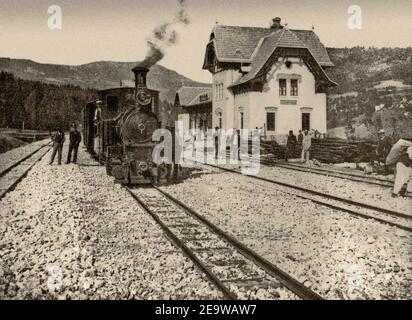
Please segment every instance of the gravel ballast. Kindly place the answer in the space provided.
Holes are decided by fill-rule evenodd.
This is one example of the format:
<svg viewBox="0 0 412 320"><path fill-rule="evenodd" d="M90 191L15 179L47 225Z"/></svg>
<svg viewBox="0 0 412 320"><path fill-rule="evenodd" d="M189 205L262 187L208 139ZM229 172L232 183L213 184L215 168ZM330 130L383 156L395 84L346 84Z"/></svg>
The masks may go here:
<svg viewBox="0 0 412 320"><path fill-rule="evenodd" d="M210 167L197 166L204 174L178 185L164 187L165 190L228 232L278 266L326 298L339 299L386 299L393 298L410 299L412 295L412 261L411 236L409 232L374 221L355 217L282 192L282 187L265 182L231 173L226 173ZM346 187L350 190L350 184L355 183L346 181Z"/></svg>
<svg viewBox="0 0 412 320"><path fill-rule="evenodd" d="M172 245L152 219L143 211L121 186L115 184L112 178L107 176L104 167L98 167L81 149L79 165L48 166L50 152L30 171L25 179L11 192L0 201L0 299L220 299L221 295L181 252ZM67 144L63 152L66 156Z"/></svg>

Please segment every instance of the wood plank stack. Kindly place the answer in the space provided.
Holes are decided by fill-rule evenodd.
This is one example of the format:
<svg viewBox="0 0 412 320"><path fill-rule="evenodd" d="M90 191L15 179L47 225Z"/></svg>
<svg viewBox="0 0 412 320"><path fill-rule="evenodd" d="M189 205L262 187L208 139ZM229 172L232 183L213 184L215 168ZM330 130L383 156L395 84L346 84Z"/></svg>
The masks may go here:
<svg viewBox="0 0 412 320"><path fill-rule="evenodd" d="M376 144L368 141L361 141L337 139L312 139L311 159L315 159L325 163L334 163L353 162L357 163L362 162L369 162L371 159L371 155L376 151ZM273 141L268 142L263 140L261 143L261 154L272 154L277 159L284 159L286 147ZM293 154L293 158L299 158L301 153L301 145L298 145Z"/></svg>
<svg viewBox="0 0 412 320"><path fill-rule="evenodd" d="M353 162L357 163L362 162L367 162L371 160L371 156L376 149L376 144L366 141L360 141L337 139L312 139L312 158L325 163L332 163Z"/></svg>

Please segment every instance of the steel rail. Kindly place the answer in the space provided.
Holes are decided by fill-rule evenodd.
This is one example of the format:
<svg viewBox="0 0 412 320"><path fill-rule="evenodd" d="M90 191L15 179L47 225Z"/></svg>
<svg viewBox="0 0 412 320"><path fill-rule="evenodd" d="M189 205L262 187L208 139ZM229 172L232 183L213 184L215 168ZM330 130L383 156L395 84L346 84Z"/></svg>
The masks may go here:
<svg viewBox="0 0 412 320"><path fill-rule="evenodd" d="M27 160L42 149L48 146L50 146L51 143L50 142L44 145L43 145L27 155L17 161L8 167L4 169L0 172L0 177L4 176L6 174L23 162Z"/></svg>
<svg viewBox="0 0 412 320"><path fill-rule="evenodd" d="M196 256L191 249L184 244L170 229L165 223L163 223L159 216L145 204L143 200L134 193L129 187L125 186L125 188L131 195L141 206L144 210L152 216L152 217L176 246L180 248L187 257L203 272L204 272L209 279L223 294L226 299L233 300L237 300L236 295L231 292L227 287L227 286L220 281Z"/></svg>
<svg viewBox="0 0 412 320"><path fill-rule="evenodd" d="M174 203L186 212L208 227L211 231L229 243L244 256L249 259L272 276L276 278L287 288L292 292L301 298L307 300L323 300L323 298L315 292L308 288L288 274L261 256L253 250L249 248L221 229L204 217L171 195L154 185L154 188L164 195L168 199Z"/></svg>
<svg viewBox="0 0 412 320"><path fill-rule="evenodd" d="M28 173L34 166L36 164L50 151L51 147L50 147L35 161L20 175L17 178L13 183L0 193L0 200L8 193L14 189L27 175ZM25 160L26 161L30 159L32 157L41 149L48 146L49 144L44 146L35 152L30 157ZM5 176L1 176L0 179L4 177ZM19 164L20 164L25 161L20 162ZM17 166L13 167L16 168Z"/></svg>
<svg viewBox="0 0 412 320"><path fill-rule="evenodd" d="M326 198L336 201L341 202L366 209L386 214L398 218L402 218L412 222L412 215L407 214L384 208L379 207L336 196L290 184L284 182L248 174L244 174L236 170L222 167L211 164L204 164L220 170L245 176L270 183L275 184L294 189L307 193ZM309 197L293 193L289 193L291 194L331 208L346 212L363 218L374 219L380 222L388 224L408 231L412 231L412 228L393 222L370 215L356 211L336 205L319 200Z"/></svg>
<svg viewBox="0 0 412 320"><path fill-rule="evenodd" d="M313 190L298 186L289 184L285 182L257 176L255 175L244 174L240 172L233 169L226 168L211 164L204 164L221 170L248 176L254 178L271 183L280 185L298 190L303 192L310 193L314 195L325 197L333 200L342 202L356 206L361 207L372 210L399 217L407 219L412 220L412 215L407 214L389 209L385 208L379 207L365 203L352 200L329 194L314 190Z"/></svg>
<svg viewBox="0 0 412 320"><path fill-rule="evenodd" d="M268 160L264 160L264 162L261 162L262 164L274 167L279 167L297 171L304 172L312 173L321 175L340 178L358 182L362 182L375 185L386 187L393 187L394 183L392 181L378 178L365 176L350 173L335 171L337 170L329 170L321 168L309 168L292 164L287 164L276 162L271 162Z"/></svg>
<svg viewBox="0 0 412 320"><path fill-rule="evenodd" d="M394 182L389 180L352 173L335 170L330 170L322 168L311 168L295 164L289 163L285 163L277 161L271 161L267 159L264 159L259 161L260 164L271 167L278 167L292 170L297 171L310 173L350 180L352 181L361 182L369 184L376 185L384 187L393 187ZM257 161L247 157L246 160L255 162Z"/></svg>

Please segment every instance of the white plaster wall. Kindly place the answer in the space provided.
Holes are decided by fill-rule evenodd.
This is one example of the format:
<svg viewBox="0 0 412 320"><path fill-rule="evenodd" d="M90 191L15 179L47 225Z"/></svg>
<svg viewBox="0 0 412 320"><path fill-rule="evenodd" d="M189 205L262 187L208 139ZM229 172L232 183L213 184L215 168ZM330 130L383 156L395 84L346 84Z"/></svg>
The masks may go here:
<svg viewBox="0 0 412 320"><path fill-rule="evenodd" d="M231 85L239 78L241 74L235 70L227 70L216 73L213 76L213 127L219 126L219 120L217 114L218 110L222 110L222 128L226 130L231 129L235 127L234 96L232 92L233 91L226 89ZM221 84L219 83L223 83L223 99L216 99L216 84Z"/></svg>
<svg viewBox="0 0 412 320"><path fill-rule="evenodd" d="M285 136L291 129L296 133L301 130L302 118L302 111L311 113L311 129L317 129L322 133L326 133L326 94L315 94L315 78L304 63L296 58L288 59L293 62L291 70L287 68L283 61L276 63L268 74L268 80L267 84L262 92L251 92L244 94L236 95L234 103L236 107L245 106L249 103L248 122L247 121L248 128L263 127L266 122L266 111L268 107L272 110L276 110L276 132L267 133ZM287 87L287 96L279 97L279 83L276 77L278 73L287 74L296 74L301 75L302 79L298 84L298 97L294 97L290 96L290 80L288 80ZM296 105L285 105L281 104L281 100L296 100Z"/></svg>

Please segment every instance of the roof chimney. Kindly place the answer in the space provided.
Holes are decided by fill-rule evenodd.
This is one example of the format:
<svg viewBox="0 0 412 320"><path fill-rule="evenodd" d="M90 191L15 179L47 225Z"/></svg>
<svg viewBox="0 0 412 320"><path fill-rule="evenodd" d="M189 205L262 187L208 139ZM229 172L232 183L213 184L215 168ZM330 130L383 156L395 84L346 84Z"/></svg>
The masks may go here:
<svg viewBox="0 0 412 320"><path fill-rule="evenodd" d="M272 20L271 30L276 31L277 31L284 28L281 24L281 18L279 17L277 17L273 19Z"/></svg>

